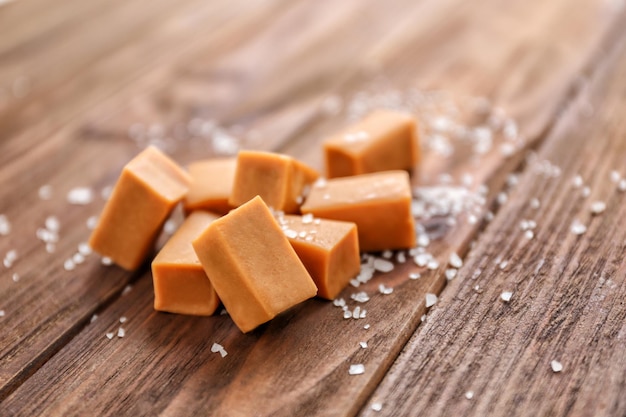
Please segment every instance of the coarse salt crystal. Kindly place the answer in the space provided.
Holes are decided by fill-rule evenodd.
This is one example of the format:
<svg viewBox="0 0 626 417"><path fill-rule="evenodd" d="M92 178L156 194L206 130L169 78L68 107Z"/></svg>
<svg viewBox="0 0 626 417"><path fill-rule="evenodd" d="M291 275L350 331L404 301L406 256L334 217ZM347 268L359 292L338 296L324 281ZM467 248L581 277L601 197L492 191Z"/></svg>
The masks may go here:
<svg viewBox="0 0 626 417"><path fill-rule="evenodd" d="M581 176L579 175L577 175L573 178L572 183L575 188L579 188L582 187L583 183L583 180Z"/></svg>
<svg viewBox="0 0 626 417"><path fill-rule="evenodd" d="M173 235L177 228L177 222L172 219L168 219L165 223L163 229L164 233L168 235Z"/></svg>
<svg viewBox="0 0 626 417"><path fill-rule="evenodd" d="M123 316L121 318L120 316L119 322L123 324L124 323L127 321L127 317Z"/></svg>
<svg viewBox="0 0 626 417"><path fill-rule="evenodd" d="M13 273L12 275L12 279L14 282L18 282L20 279L20 275L17 273Z"/></svg>
<svg viewBox="0 0 626 417"><path fill-rule="evenodd" d="M60 229L60 223L57 217L53 216L50 216L46 218L45 222L45 226L49 231L54 232L58 232Z"/></svg>
<svg viewBox="0 0 626 417"><path fill-rule="evenodd" d="M396 261L399 263L405 263L406 261L406 256L405 252L401 251L398 251L396 255Z"/></svg>
<svg viewBox="0 0 626 417"><path fill-rule="evenodd" d="M122 338L124 337L126 333L125 334L125 329L121 327L119 329L118 327L117 336L118 338Z"/></svg>
<svg viewBox="0 0 626 417"><path fill-rule="evenodd" d="M606 210L606 203L605 203L601 201L596 201L591 204L590 209L592 214L600 214Z"/></svg>
<svg viewBox="0 0 626 417"><path fill-rule="evenodd" d="M465 394L465 398L469 400L473 398L474 396L474 395L473 391L467 391Z"/></svg>
<svg viewBox="0 0 626 417"><path fill-rule="evenodd" d="M391 262L387 260L380 258L376 258L374 261L374 269L377 271L385 273L388 272L392 271L394 268L394 264Z"/></svg>
<svg viewBox="0 0 626 417"><path fill-rule="evenodd" d="M360 347L364 349L368 347L368 346L367 342L363 341L362 341L359 343Z"/></svg>
<svg viewBox="0 0 626 417"><path fill-rule="evenodd" d="M361 303L364 303L370 300L370 298L366 292L360 291L362 292L355 293L351 295L351 299ZM345 300L343 304L344 306L345 304Z"/></svg>
<svg viewBox="0 0 626 417"><path fill-rule="evenodd" d="M75 269L75 262L71 259L67 259L67 261L66 259L63 266L66 271L71 271Z"/></svg>
<svg viewBox="0 0 626 417"><path fill-rule="evenodd" d="M612 182L617 183L619 182L621 178L621 174L618 171L614 170L610 172L610 178Z"/></svg>
<svg viewBox="0 0 626 417"><path fill-rule="evenodd" d="M509 291L503 291L500 296L501 300L505 302L509 302L511 300L513 293Z"/></svg>
<svg viewBox="0 0 626 417"><path fill-rule="evenodd" d="M417 238L417 242L418 246L425 247L427 247L430 243L430 239L428 235L424 234L420 234Z"/></svg>
<svg viewBox="0 0 626 417"><path fill-rule="evenodd" d="M351 366L350 364L349 373L351 375L359 375L364 373L365 372L365 368L363 364L352 364Z"/></svg>
<svg viewBox="0 0 626 417"><path fill-rule="evenodd" d="M75 253L72 257L72 261L77 265L81 264L84 262L85 258L82 254L78 253Z"/></svg>
<svg viewBox="0 0 626 417"><path fill-rule="evenodd" d="M102 257L101 260L102 265L109 266L113 263L111 258L107 257Z"/></svg>
<svg viewBox="0 0 626 417"><path fill-rule="evenodd" d="M426 308L429 308L436 304L436 303L438 299L437 295L431 293L427 293L425 296L425 302Z"/></svg>
<svg viewBox="0 0 626 417"><path fill-rule="evenodd" d="M416 280L420 278L421 278L421 274L417 273L409 273L408 277L412 280Z"/></svg>
<svg viewBox="0 0 626 417"><path fill-rule="evenodd" d="M77 248L79 253L84 256L87 256L91 254L92 252L92 250L89 244L82 242L84 243L80 243Z"/></svg>
<svg viewBox="0 0 626 417"><path fill-rule="evenodd" d="M530 207L534 209L538 209L540 206L540 201L536 198L532 198L530 201Z"/></svg>
<svg viewBox="0 0 626 417"><path fill-rule="evenodd" d="M53 188L49 185L44 185L40 187L38 191L38 195L41 200L50 200L52 197Z"/></svg>
<svg viewBox="0 0 626 417"><path fill-rule="evenodd" d="M622 192L626 191L626 179L621 179L618 184L618 190Z"/></svg>
<svg viewBox="0 0 626 417"><path fill-rule="evenodd" d="M284 231L285 236L291 239L294 239L298 237L298 232L292 229L288 229Z"/></svg>
<svg viewBox="0 0 626 417"><path fill-rule="evenodd" d="M550 364L553 372L557 373L562 371L563 370L563 366L559 361L553 360L552 360Z"/></svg>
<svg viewBox="0 0 626 417"><path fill-rule="evenodd" d="M302 216L301 220L303 224L308 224L312 223L314 219L313 214L309 213Z"/></svg>
<svg viewBox="0 0 626 417"><path fill-rule="evenodd" d="M371 409L374 411L381 411L383 407L382 403L378 402L374 402L373 404L372 402Z"/></svg>
<svg viewBox="0 0 626 417"><path fill-rule="evenodd" d="M7 236L11 231L11 225L6 215L0 215L0 236Z"/></svg>
<svg viewBox="0 0 626 417"><path fill-rule="evenodd" d="M499 267L502 271L503 270L508 266L508 261L505 260L501 262L500 262Z"/></svg>
<svg viewBox="0 0 626 417"><path fill-rule="evenodd" d="M571 232L577 235L581 235L585 233L587 229L587 227L578 220L574 220L574 221L571 226L570 229Z"/></svg>
<svg viewBox="0 0 626 417"><path fill-rule="evenodd" d="M370 327L370 324L366 324L362 327L366 330L370 329L371 325Z"/></svg>
<svg viewBox="0 0 626 417"><path fill-rule="evenodd" d="M457 269L461 268L463 264L463 262L459 255L455 252L454 252L450 254L449 264L452 266Z"/></svg>
<svg viewBox="0 0 626 417"><path fill-rule="evenodd" d="M524 234L525 238L529 240L532 240L534 237L534 232L531 230L526 230Z"/></svg>
<svg viewBox="0 0 626 417"><path fill-rule="evenodd" d="M349 319L352 318L352 312L349 310L344 310L343 314L343 318L345 319Z"/></svg>
<svg viewBox="0 0 626 417"><path fill-rule="evenodd" d="M114 337L114 333L113 332L109 332L104 335L110 340Z"/></svg>
<svg viewBox="0 0 626 417"><path fill-rule="evenodd" d="M390 250L386 250L382 252L381 255L384 259L391 259L392 255L393 257L393 252Z"/></svg>
<svg viewBox="0 0 626 417"><path fill-rule="evenodd" d="M581 193L583 197L588 197L591 193L590 187L586 186L582 189Z"/></svg>
<svg viewBox="0 0 626 417"><path fill-rule="evenodd" d="M447 280L449 281L455 278L457 274L457 269L452 268L445 270L445 275Z"/></svg>
<svg viewBox="0 0 626 417"><path fill-rule="evenodd" d="M497 201L499 205L503 205L507 202L508 198L507 194L503 192L500 192L497 196Z"/></svg>
<svg viewBox="0 0 626 417"><path fill-rule="evenodd" d="M378 288L380 293L384 295L388 295L394 292L392 287L387 287L383 284L380 284Z"/></svg>
<svg viewBox="0 0 626 417"><path fill-rule="evenodd" d="M70 204L81 205L85 205L91 203L93 200L93 192L91 188L87 187L77 187L70 190L67 195L67 200Z"/></svg>
<svg viewBox="0 0 626 417"><path fill-rule="evenodd" d="M86 224L88 229L91 230L95 229L95 228L97 225L98 221L98 217L96 216L91 216L87 219Z"/></svg>
<svg viewBox="0 0 626 417"><path fill-rule="evenodd" d="M227 354L227 353L223 346L217 343L213 343L212 347L211 348L211 352L215 353L219 353L222 358L226 356Z"/></svg>
<svg viewBox="0 0 626 417"><path fill-rule="evenodd" d="M426 264L427 269L431 270L435 270L439 267L439 263L437 260L433 259L432 259Z"/></svg>
<svg viewBox="0 0 626 417"><path fill-rule="evenodd" d="M333 300L333 305L338 307L342 307L346 305L346 303L344 299L342 298L338 298Z"/></svg>
<svg viewBox="0 0 626 417"><path fill-rule="evenodd" d="M129 284L125 286L121 294L123 296L127 295L132 289L132 285Z"/></svg>

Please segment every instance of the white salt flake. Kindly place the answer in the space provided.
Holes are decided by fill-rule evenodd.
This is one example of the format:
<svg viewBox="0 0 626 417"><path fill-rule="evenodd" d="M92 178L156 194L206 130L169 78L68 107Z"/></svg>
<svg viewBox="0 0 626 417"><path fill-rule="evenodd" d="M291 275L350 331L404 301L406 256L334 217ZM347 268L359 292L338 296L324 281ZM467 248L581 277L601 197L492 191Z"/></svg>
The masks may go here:
<svg viewBox="0 0 626 417"><path fill-rule="evenodd" d="M577 235L581 235L585 233L587 229L587 227L582 223L578 220L574 220L574 221L571 226L570 229L571 232Z"/></svg>
<svg viewBox="0 0 626 417"><path fill-rule="evenodd" d="M0 236L7 236L11 231L11 225L6 215L0 215Z"/></svg>
<svg viewBox="0 0 626 417"><path fill-rule="evenodd" d="M421 278L421 274L417 273L409 273L408 277L412 280L416 280L420 278Z"/></svg>
<svg viewBox="0 0 626 417"><path fill-rule="evenodd" d="M128 294L132 289L132 285L129 284L125 286L121 294L123 296Z"/></svg>
<svg viewBox="0 0 626 417"><path fill-rule="evenodd" d="M20 279L20 275L17 273L13 273L12 275L12 279L14 282L18 282Z"/></svg>
<svg viewBox="0 0 626 417"><path fill-rule="evenodd" d="M366 292L362 291L361 292L355 293L351 295L351 299L361 303L364 303L370 300L370 298L368 294ZM344 304L345 306L345 301Z"/></svg>
<svg viewBox="0 0 626 417"><path fill-rule="evenodd" d="M581 176L580 175L576 175L573 179L572 181L572 185L576 188L579 188L583 186L583 180Z"/></svg>
<svg viewBox="0 0 626 417"><path fill-rule="evenodd" d="M469 400L471 400L474 396L474 392L472 391L467 391L465 394L465 398Z"/></svg>
<svg viewBox="0 0 626 417"><path fill-rule="evenodd" d="M451 266L457 269L461 268L463 264L463 262L459 255L456 252L452 252L450 256L449 263Z"/></svg>
<svg viewBox="0 0 626 417"><path fill-rule="evenodd" d="M455 278L457 274L457 269L452 268L445 270L445 275L447 280L449 281Z"/></svg>
<svg viewBox="0 0 626 417"><path fill-rule="evenodd" d="M38 191L38 195L41 200L49 200L52 198L53 190L51 186L49 185L44 185L40 187Z"/></svg>
<svg viewBox="0 0 626 417"><path fill-rule="evenodd" d="M500 296L501 300L505 302L509 302L511 300L513 293L509 291L503 291Z"/></svg>
<svg viewBox="0 0 626 417"><path fill-rule="evenodd" d="M364 349L368 347L368 346L367 342L363 341L362 341L359 343L360 347Z"/></svg>
<svg viewBox="0 0 626 417"><path fill-rule="evenodd" d="M606 209L606 205L607 204L602 201L596 201L592 203L590 207L591 213L596 215L599 214L603 213Z"/></svg>
<svg viewBox="0 0 626 417"><path fill-rule="evenodd" d="M499 267L502 270L506 269L507 265L508 267L508 261L506 260L504 260L500 262Z"/></svg>
<svg viewBox="0 0 626 417"><path fill-rule="evenodd" d="M626 179L623 179L619 181L618 186L618 190L621 192L625 192L626 190Z"/></svg>
<svg viewBox="0 0 626 417"><path fill-rule="evenodd" d="M391 259L393 255L393 252L390 250L386 250L382 252L381 255L384 259Z"/></svg>
<svg viewBox="0 0 626 417"><path fill-rule="evenodd" d="M529 240L532 240L534 237L534 232L531 230L526 230L524 234L524 237Z"/></svg>
<svg viewBox="0 0 626 417"><path fill-rule="evenodd" d="M92 252L92 250L88 243L82 242L84 243L80 243L77 248L79 253L84 256L87 256L91 254Z"/></svg>
<svg viewBox="0 0 626 417"><path fill-rule="evenodd" d="M333 300L333 305L338 307L342 307L346 305L346 303L344 299L342 298L338 298Z"/></svg>
<svg viewBox="0 0 626 417"><path fill-rule="evenodd" d="M396 262L401 263L405 263L406 261L406 255L404 251L400 251L396 253Z"/></svg>
<svg viewBox="0 0 626 417"><path fill-rule="evenodd" d="M530 201L530 207L534 209L538 209L540 206L540 201L536 198L532 198Z"/></svg>
<svg viewBox="0 0 626 417"><path fill-rule="evenodd" d="M560 372L563 370L563 366L559 361L553 360L552 360L550 364L551 367L553 372L556 373Z"/></svg>
<svg viewBox="0 0 626 417"><path fill-rule="evenodd" d="M371 325L370 327L370 324L366 324L362 327L366 330L370 329Z"/></svg>
<svg viewBox="0 0 626 417"><path fill-rule="evenodd" d="M163 229L164 233L167 235L173 235L177 228L177 222L172 219L168 219L165 223Z"/></svg>
<svg viewBox="0 0 626 417"><path fill-rule="evenodd" d="M343 318L345 319L349 319L352 318L352 312L349 310L344 310L343 314Z"/></svg>
<svg viewBox="0 0 626 417"><path fill-rule="evenodd" d="M113 262L111 258L107 257L102 257L101 260L102 265L108 266L112 265Z"/></svg>
<svg viewBox="0 0 626 417"><path fill-rule="evenodd" d="M71 259L66 259L63 265L65 270L67 271L71 271L75 269L75 262Z"/></svg>
<svg viewBox="0 0 626 417"><path fill-rule="evenodd" d="M590 187L586 186L582 189L581 193L584 198L588 197L591 193Z"/></svg>
<svg viewBox="0 0 626 417"><path fill-rule="evenodd" d="M499 205L503 205L507 202L508 198L507 194L503 192L500 192L497 196L497 198L496 198Z"/></svg>
<svg viewBox="0 0 626 417"><path fill-rule="evenodd" d="M97 320L98 316L97 314L93 314L91 318L90 319L90 323L94 323Z"/></svg>
<svg viewBox="0 0 626 417"><path fill-rule="evenodd" d="M394 292L392 287L387 287L383 284L380 284L378 288L379 292L384 295L388 295Z"/></svg>
<svg viewBox="0 0 626 417"><path fill-rule="evenodd" d="M127 321L127 317L123 316L121 318L120 316L119 322L123 324L124 323Z"/></svg>
<svg viewBox="0 0 626 417"><path fill-rule="evenodd" d="M72 257L72 260L75 264L76 265L82 264L84 262L85 258L83 255L79 253L75 253Z"/></svg>
<svg viewBox="0 0 626 417"><path fill-rule="evenodd" d="M431 270L435 270L439 267L439 263L437 260L433 259L432 259L426 264L427 269Z"/></svg>
<svg viewBox="0 0 626 417"><path fill-rule="evenodd" d="M5 256L3 260L3 265L7 268L11 268L16 260L18 259L17 251L15 250L9 250L5 255Z"/></svg>
<svg viewBox="0 0 626 417"><path fill-rule="evenodd" d="M430 243L430 239L428 235L424 234L419 234L417 238L417 242L418 246L425 247L427 247Z"/></svg>
<svg viewBox="0 0 626 417"><path fill-rule="evenodd" d="M48 216L45 221L45 227L51 232L58 232L60 229L60 223L57 217L55 216Z"/></svg>
<svg viewBox="0 0 626 417"><path fill-rule="evenodd" d="M378 402L375 402L371 404L371 409L374 411L381 411L383 407L382 403Z"/></svg>
<svg viewBox="0 0 626 417"><path fill-rule="evenodd" d="M364 373L365 372L365 368L363 364L352 364L351 366L350 364L349 373L351 375L359 375Z"/></svg>
<svg viewBox="0 0 626 417"><path fill-rule="evenodd" d="M302 216L301 220L303 224L308 224L312 223L314 219L313 214L309 213Z"/></svg>
<svg viewBox="0 0 626 417"><path fill-rule="evenodd" d="M56 248L55 244L50 242L46 243L46 252L50 253L54 253Z"/></svg>
<svg viewBox="0 0 626 417"><path fill-rule="evenodd" d="M613 169L610 173L610 178L612 182L617 183L621 180L621 175L618 171L614 170Z"/></svg>
<svg viewBox="0 0 626 417"><path fill-rule="evenodd" d="M118 327L117 336L118 338L122 338L124 337L126 333L125 334L125 329L121 327L119 329Z"/></svg>
<svg viewBox="0 0 626 417"><path fill-rule="evenodd" d="M298 233L294 230L292 229L288 229L284 231L284 233L286 237L291 239L295 239L298 237Z"/></svg>
<svg viewBox="0 0 626 417"><path fill-rule="evenodd" d="M109 332L104 335L110 340L114 337L114 333L113 332Z"/></svg>
<svg viewBox="0 0 626 417"><path fill-rule="evenodd" d="M76 187L69 191L67 195L67 200L70 204L81 205L85 205L91 203L93 200L93 192L91 188L87 187Z"/></svg>
<svg viewBox="0 0 626 417"><path fill-rule="evenodd" d="M425 302L426 308L429 308L436 304L436 303L438 300L438 296L432 293L427 293L425 296Z"/></svg>
<svg viewBox="0 0 626 417"><path fill-rule="evenodd" d="M392 271L394 268L394 264L391 262L385 259L380 258L376 258L374 261L374 269L377 271L385 273Z"/></svg>
<svg viewBox="0 0 626 417"><path fill-rule="evenodd" d="M95 229L95 228L97 225L98 221L98 217L96 216L91 216L87 219L86 224L88 229L91 230Z"/></svg>
<svg viewBox="0 0 626 417"><path fill-rule="evenodd" d="M227 351L225 350L223 346L217 343L213 343L213 344L211 348L211 352L215 353L219 353L222 358L226 356L227 355Z"/></svg>

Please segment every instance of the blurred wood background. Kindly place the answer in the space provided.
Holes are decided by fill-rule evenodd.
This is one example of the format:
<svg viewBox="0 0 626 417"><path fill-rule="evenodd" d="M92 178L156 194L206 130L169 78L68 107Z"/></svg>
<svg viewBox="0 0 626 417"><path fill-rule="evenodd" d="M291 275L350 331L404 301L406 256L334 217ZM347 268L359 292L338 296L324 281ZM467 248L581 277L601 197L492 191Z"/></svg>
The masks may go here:
<svg viewBox="0 0 626 417"><path fill-rule="evenodd" d="M537 1L461 0L318 1L314 2L162 0L59 1L23 0L0 4L0 216L0 416L159 415L265 416L438 415L626 416L626 203L626 9L624 0ZM417 196L435 205L453 194L463 209L419 218L430 265L409 258L357 288L349 287L341 294L350 308L367 309L366 319L344 319L342 309L318 298L308 301L244 336L225 315L204 318L155 313L149 264L134 274L106 264L81 246L122 166L145 145L156 143L181 163L251 148L286 152L322 170L320 141L368 110L383 106L413 111L422 122L424 159L413 178ZM69 204L67 194L79 186L94 196L83 204ZM426 293L439 295L436 305L425 307ZM370 300L361 304L350 297L363 290ZM215 342L226 348L225 358L210 350ZM364 374L350 375L352 364L364 364ZM379 285L394 289L390 295L379 292ZM449 259L460 254L462 265Z"/></svg>

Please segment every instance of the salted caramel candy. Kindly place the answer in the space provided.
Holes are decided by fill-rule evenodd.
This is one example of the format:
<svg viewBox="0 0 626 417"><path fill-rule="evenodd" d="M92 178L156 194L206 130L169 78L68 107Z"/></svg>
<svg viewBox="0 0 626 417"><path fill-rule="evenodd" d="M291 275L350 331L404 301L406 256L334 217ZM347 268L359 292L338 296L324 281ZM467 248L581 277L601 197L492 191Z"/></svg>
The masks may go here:
<svg viewBox="0 0 626 417"><path fill-rule="evenodd" d="M364 119L340 133L327 139L323 144L327 178L333 178L390 170L412 170L419 161L420 152L419 148L418 131L415 118L407 114L395 111L385 110L378 110L368 115Z"/></svg>
<svg viewBox="0 0 626 417"><path fill-rule="evenodd" d="M140 153L125 166L90 238L89 245L102 255L110 258L118 265L128 270L133 270L139 267L152 249L164 223L177 203L181 201L187 192L191 180L188 174L169 158L156 148L151 146Z"/></svg>
<svg viewBox="0 0 626 417"><path fill-rule="evenodd" d="M281 227L318 288L318 296L329 300L333 300L360 271L360 258L357 229L355 223L322 219L317 219L310 214L304 216L290 215L278 216L277 219Z"/></svg>
<svg viewBox="0 0 626 417"><path fill-rule="evenodd" d="M154 259L151 266L152 270L155 297L154 304L155 310L174 313L194 315L212 315L219 305L219 299L203 268L192 246L192 240L205 230L208 225L220 217L215 214L198 210L190 214L176 232L167 242Z"/></svg>
<svg viewBox="0 0 626 417"><path fill-rule="evenodd" d="M261 198L257 196L209 225L192 243L195 251L206 273L232 319L242 332L247 332L272 319L278 314L303 301L316 295L317 289L313 281L267 206Z"/></svg>
<svg viewBox="0 0 626 417"><path fill-rule="evenodd" d="M219 158L198 161L190 164L188 168L192 181L188 193L183 202L183 206L186 213L189 213L195 210L206 210L221 214L225 214L235 207L227 203L231 194L235 176L236 166L236 158Z"/></svg>
<svg viewBox="0 0 626 417"><path fill-rule="evenodd" d="M308 187L319 177L317 171L303 163L285 155L275 153L256 151L240 151L237 160L237 165L232 193L229 201L230 205L239 206L258 195L263 199L266 204L274 209L288 213L297 213Z"/></svg>
<svg viewBox="0 0 626 417"><path fill-rule="evenodd" d="M404 171L387 171L383 172L319 181L313 186L307 199L301 208L303 214L311 213L316 217L357 223L360 250L365 251L379 251L389 249L412 248L415 244L415 225L411 210L411 191L408 172Z"/></svg>

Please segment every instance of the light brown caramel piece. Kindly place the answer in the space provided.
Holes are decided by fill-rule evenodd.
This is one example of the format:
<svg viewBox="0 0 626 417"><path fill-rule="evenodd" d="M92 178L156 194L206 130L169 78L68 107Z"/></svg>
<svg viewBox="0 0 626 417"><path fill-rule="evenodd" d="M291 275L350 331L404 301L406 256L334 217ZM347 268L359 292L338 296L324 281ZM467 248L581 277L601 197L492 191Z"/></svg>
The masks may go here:
<svg viewBox="0 0 626 417"><path fill-rule="evenodd" d="M266 205L260 197L256 197L211 224L193 241L194 249L207 275L234 322L243 332L247 332L266 322L287 309L315 295L318 289Z"/></svg>
<svg viewBox="0 0 626 417"><path fill-rule="evenodd" d="M301 207L302 213L311 213L316 217L353 222L357 224L360 250L365 251L377 251L391 249L409 248L415 246L415 226L411 211L411 191L408 173L404 171L387 171L385 172L319 181L313 186L305 204Z"/></svg>
<svg viewBox="0 0 626 417"><path fill-rule="evenodd" d="M258 195L264 200L266 204L274 209L290 213L297 213L304 197L305 190L320 176L315 170L300 162L288 156L274 153L255 151L242 151L238 154L235 180L229 203L235 206L241 205Z"/></svg>
<svg viewBox="0 0 626 417"><path fill-rule="evenodd" d="M154 147L148 147L125 166L101 215L97 226L91 235L89 243L91 247L102 255L110 258L118 265L128 270L133 270L139 267L152 249L164 223L177 203L185 196L191 179L178 165Z"/></svg>
<svg viewBox="0 0 626 417"><path fill-rule="evenodd" d="M189 165L189 173L192 178L192 182L188 193L183 202L184 206L185 212L189 213L194 210L206 210L221 214L226 214L234 207L227 202L231 194L234 181L236 166L236 158L228 158L226 159L213 159L198 161Z"/></svg>
<svg viewBox="0 0 626 417"><path fill-rule="evenodd" d="M412 170L418 162L420 153L416 120L408 114L386 110L379 110L372 113L358 123L345 130L340 134L327 139L323 144L325 156L326 172L328 178L334 178L390 170Z"/></svg>
<svg viewBox="0 0 626 417"><path fill-rule="evenodd" d="M314 219L311 214L303 216L287 215L278 217L278 221L293 247L313 279L318 288L318 296L328 299L334 299L341 291L360 271L360 259L357 229L355 223L320 219Z"/></svg>
<svg viewBox="0 0 626 417"><path fill-rule="evenodd" d="M152 271L155 297L154 306L155 310L181 314L200 315L210 315L214 313L220 303L215 291L201 265L191 243L209 224L218 218L216 214L200 211L195 211L189 215L177 231L168 241L152 262Z"/></svg>

